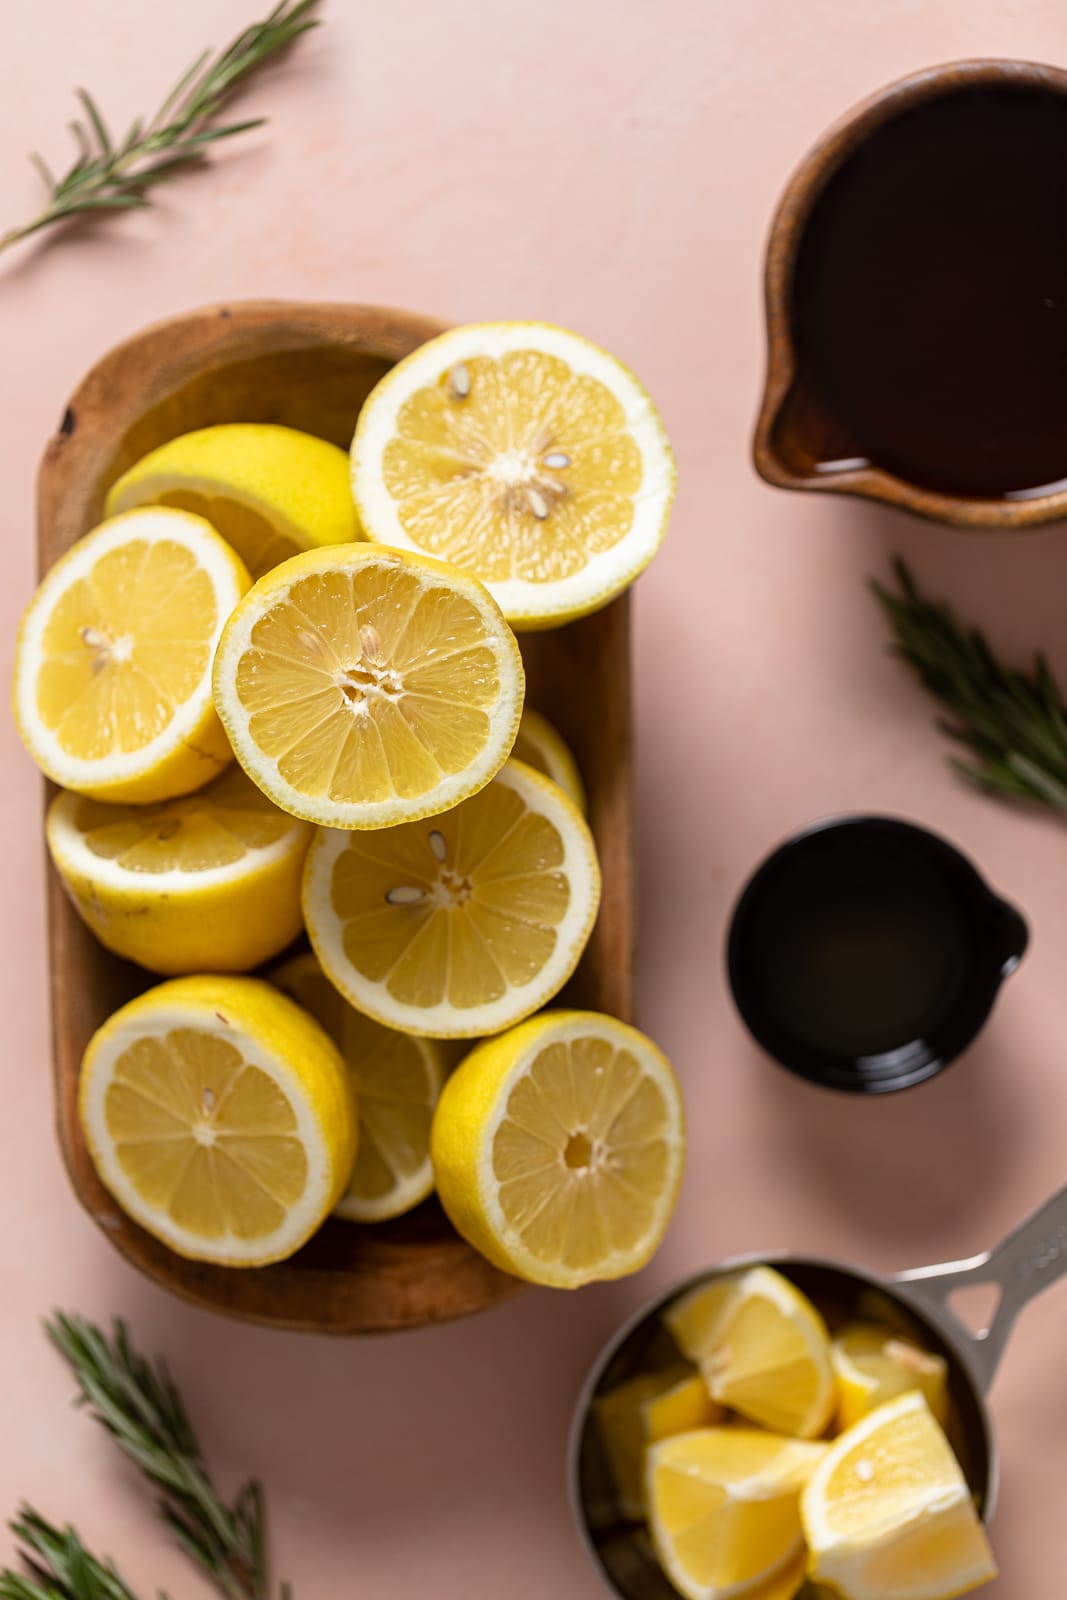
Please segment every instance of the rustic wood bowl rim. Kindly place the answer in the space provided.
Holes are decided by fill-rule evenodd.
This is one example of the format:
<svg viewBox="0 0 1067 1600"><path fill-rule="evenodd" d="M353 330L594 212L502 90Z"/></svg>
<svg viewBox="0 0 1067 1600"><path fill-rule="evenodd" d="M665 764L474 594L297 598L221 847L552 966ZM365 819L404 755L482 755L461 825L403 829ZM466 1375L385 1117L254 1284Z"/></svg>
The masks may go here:
<svg viewBox="0 0 1067 1600"><path fill-rule="evenodd" d="M955 496L916 486L874 465L827 474L799 472L784 461L775 444L777 428L799 372L790 308L792 277L800 242L813 207L832 175L871 133L906 110L960 89L989 85L1020 85L1053 90L1067 96L1067 70L1036 62L1006 58L979 58L958 60L926 68L890 83L849 110L817 140L791 176L774 215L765 254L764 295L767 353L765 384L752 444L753 461L759 475L774 487L856 496L888 504L932 520L967 529L1023 529L1067 517L1067 487L1017 500Z"/></svg>

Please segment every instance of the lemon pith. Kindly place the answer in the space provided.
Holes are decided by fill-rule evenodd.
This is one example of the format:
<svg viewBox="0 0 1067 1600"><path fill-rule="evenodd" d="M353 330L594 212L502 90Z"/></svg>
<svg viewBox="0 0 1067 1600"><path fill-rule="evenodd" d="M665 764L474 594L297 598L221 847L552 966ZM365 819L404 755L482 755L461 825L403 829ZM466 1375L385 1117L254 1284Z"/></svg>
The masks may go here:
<svg viewBox="0 0 1067 1600"><path fill-rule="evenodd" d="M627 586L651 560L662 539L675 487L675 468L663 427L645 390L620 362L576 334L543 323L481 323L451 330L416 350L387 373L363 405L352 445L352 490L368 538L386 544L440 556L483 578L517 628L550 626L594 611Z"/></svg>
<svg viewBox="0 0 1067 1600"><path fill-rule="evenodd" d="M384 1027L354 1010L328 981L313 954L301 954L273 971L271 980L312 1014L339 1048L354 1085L359 1118L359 1149L348 1185L334 1212L348 1222L376 1222L404 1214L431 1194L434 1182L429 1146L432 1116L450 1065L443 1046L436 1041L403 1034Z"/></svg>
<svg viewBox="0 0 1067 1600"><path fill-rule="evenodd" d="M679 1086L667 1059L643 1034L616 1019L589 1012L545 1012L476 1047L446 1083L434 1119L430 1145L440 1200L457 1230L499 1268L535 1282L568 1288L633 1272L648 1261L662 1239L676 1202L684 1161L684 1116Z"/></svg>
<svg viewBox="0 0 1067 1600"><path fill-rule="evenodd" d="M109 489L106 505L108 516L149 503L173 506L205 517L241 557L254 579L303 549L358 540L360 529L350 491L347 455L336 446L314 436L273 424L231 423L202 428L167 441L131 466Z"/></svg>
<svg viewBox="0 0 1067 1600"><path fill-rule="evenodd" d="M360 543L304 552L260 579L229 618L214 662L215 701L238 758L249 774L281 808L326 826L369 830L434 814L454 806L488 782L511 751L521 712L525 681L517 641L482 585L437 562Z"/></svg>
<svg viewBox="0 0 1067 1600"><path fill-rule="evenodd" d="M186 977L158 985L120 1009L95 1033L86 1050L79 1087L79 1116L96 1172L127 1214L181 1255L233 1266L259 1266L289 1256L319 1227L343 1191L356 1153L356 1118L350 1084L338 1051L315 1021L287 998L260 980L241 977Z"/></svg>
<svg viewBox="0 0 1067 1600"><path fill-rule="evenodd" d="M189 792L218 774L233 757L211 699L211 661L226 618L250 584L246 568L204 520L172 509L150 508L110 519L79 540L47 573L23 617L17 645L14 696L16 722L29 751L46 774L63 787L109 801L147 803Z"/></svg>
<svg viewBox="0 0 1067 1600"><path fill-rule="evenodd" d="M277 810L235 764L218 778L190 796L141 807L110 805L68 793L59 794L48 811L46 834L52 859L79 914L106 948L162 975L247 971L281 952L302 930L300 890L304 859L313 834L311 826Z"/></svg>
<svg viewBox="0 0 1067 1600"><path fill-rule="evenodd" d="M557 786L520 763L509 761L486 787L447 814L364 835L322 830L313 842L304 871L304 913L309 936L325 972L350 1003L386 1025L436 1037L477 1037L506 1028L549 1001L572 973L591 932L599 904L600 876L593 839L581 815Z"/></svg>

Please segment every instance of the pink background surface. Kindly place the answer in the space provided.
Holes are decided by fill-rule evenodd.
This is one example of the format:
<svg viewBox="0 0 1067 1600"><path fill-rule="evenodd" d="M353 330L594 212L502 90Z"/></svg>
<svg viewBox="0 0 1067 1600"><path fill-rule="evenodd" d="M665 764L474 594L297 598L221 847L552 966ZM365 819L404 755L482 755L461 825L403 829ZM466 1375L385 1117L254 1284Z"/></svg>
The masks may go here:
<svg viewBox="0 0 1067 1600"><path fill-rule="evenodd" d="M111 344L150 320L215 299L262 295L393 302L460 320L519 316L558 320L609 346L638 371L659 401L678 452L682 485L670 540L637 596L642 1022L676 1060L690 1103L693 1155L678 1215L658 1260L639 1280L569 1296L536 1291L475 1322L371 1343L336 1344L245 1328L193 1312L138 1280L110 1251L70 1195L51 1134L37 779L4 714L3 1112L0 1122L0 1344L5 1370L0 1452L0 1513L25 1496L117 1557L139 1593L207 1594L152 1524L144 1492L99 1432L69 1411L70 1381L38 1332L37 1317L55 1305L129 1316L144 1347L167 1352L224 1480L253 1469L267 1481L280 1566L303 1600L412 1600L421 1593L591 1600L600 1590L570 1524L561 1463L572 1403L587 1365L618 1320L659 1288L726 1253L791 1246L895 1268L979 1251L1065 1178L1067 853L1063 825L1003 808L964 789L946 772L929 705L884 649L883 627L863 586L898 551L1020 660L1040 643L1067 684L1067 544L1061 529L1012 538L960 536L866 507L774 493L753 476L747 446L763 370L758 271L767 221L790 170L822 127L858 98L905 71L960 55L1013 54L1063 63L1067 47L1058 0L544 0L535 7L495 0L331 0L323 29L245 103L272 118L206 171L172 187L154 211L6 257L0 265L3 524L10 568L0 596L0 628L8 644L31 587L35 463L77 377ZM1032 919L1033 947L976 1048L939 1082L885 1103L855 1103L797 1084L758 1056L730 1007L719 960L724 922L744 874L780 835L819 815L862 806L910 815L950 834ZM180 7L36 0L32 23L5 40L0 222L15 222L38 200L25 148L62 161L73 84L89 84L118 124L152 107L186 60L249 20L250 0L184 0ZM1062 1287L1025 1314L994 1393L1005 1483L994 1535L1004 1575L989 1595L1040 1598L1062 1589L1067 1398Z"/></svg>

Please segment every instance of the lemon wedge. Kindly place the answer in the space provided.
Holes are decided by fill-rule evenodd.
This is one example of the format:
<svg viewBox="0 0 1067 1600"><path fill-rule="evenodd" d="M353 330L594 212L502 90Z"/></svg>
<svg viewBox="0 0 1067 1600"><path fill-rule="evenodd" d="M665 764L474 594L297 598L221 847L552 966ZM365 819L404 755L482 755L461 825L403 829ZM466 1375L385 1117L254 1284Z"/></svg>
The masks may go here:
<svg viewBox="0 0 1067 1600"><path fill-rule="evenodd" d="M524 677L517 641L482 585L437 562L359 543L303 552L259 580L229 618L215 658L215 703L242 766L276 804L296 815L332 828L373 829L447 810L484 786L504 762L513 744L522 708Z"/></svg>
<svg viewBox="0 0 1067 1600"><path fill-rule="evenodd" d="M803 1538L799 1506L801 1490L825 1454L825 1446L740 1427L697 1429L654 1443L648 1452L645 1483L651 1537L663 1569L685 1600L733 1600L758 1595L763 1599L769 1586L777 1584L776 1594L789 1595L791 1582L798 1588L803 1576Z"/></svg>
<svg viewBox="0 0 1067 1600"><path fill-rule="evenodd" d="M103 1184L134 1220L182 1256L237 1267L258 1266L290 1256L319 1227L343 1193L356 1153L357 1124L350 1083L341 1056L318 1024L295 1004L262 981L240 977L186 977L158 985L120 1009L94 1034L85 1054L79 1088L79 1114L90 1154Z"/></svg>
<svg viewBox="0 0 1067 1600"><path fill-rule="evenodd" d="M171 506L205 517L237 552L253 577L258 578L284 560L305 549L360 539L360 528L351 495L347 455L334 444L293 429L271 424L234 423L207 427L171 439L135 463L109 489L106 506L108 516L148 504Z"/></svg>
<svg viewBox="0 0 1067 1600"><path fill-rule="evenodd" d="M370 833L320 830L307 857L303 895L305 922L313 946L327 976L352 1005L389 1027L436 1037L477 1037L504 1029L549 1001L572 974L591 932L599 904L600 878L593 839L583 818L559 788L521 763L509 761L486 788L443 815Z"/></svg>
<svg viewBox="0 0 1067 1600"><path fill-rule="evenodd" d="M836 1399L828 1335L822 1318L808 1299L784 1275L764 1266L721 1275L689 1292L665 1311L664 1319L681 1352L700 1366L712 1397L753 1422L783 1434L810 1439L824 1432L831 1419Z"/></svg>
<svg viewBox="0 0 1067 1600"><path fill-rule="evenodd" d="M583 781L576 761L568 746L549 720L529 707L525 707L511 755L552 779L568 796L584 815L587 811L587 801Z"/></svg>
<svg viewBox="0 0 1067 1600"><path fill-rule="evenodd" d="M249 574L230 548L204 520L176 510L155 508L112 518L78 541L45 576L22 620L17 644L14 692L15 719L28 750L42 770L60 786L105 800L148 803L192 791L216 776L233 756L212 702L210 668L224 622L250 584Z"/></svg>
<svg viewBox="0 0 1067 1600"><path fill-rule="evenodd" d="M236 765L193 795L142 807L110 805L69 793L60 794L49 809L46 830L49 851L75 907L102 945L160 975L247 971L281 952L302 930L301 875L313 828L277 809Z"/></svg>
<svg viewBox="0 0 1067 1600"><path fill-rule="evenodd" d="M723 1410L710 1400L704 1381L694 1369L684 1364L677 1364L657 1372L640 1374L595 1399L594 1410L608 1463L618 1491L619 1505L623 1515L638 1521L645 1517L644 1484L645 1453L649 1445L672 1435L721 1423Z"/></svg>
<svg viewBox="0 0 1067 1600"><path fill-rule="evenodd" d="M804 1489L801 1505L811 1576L851 1600L952 1600L997 1576L994 1560L967 1484L950 1445L921 1392L906 1393L869 1414L835 1441Z"/></svg>
<svg viewBox="0 0 1067 1600"><path fill-rule="evenodd" d="M947 1367L943 1357L925 1350L887 1328L873 1324L852 1324L833 1340L831 1348L832 1361L838 1389L838 1419L842 1428L850 1427L871 1411L900 1394L917 1389L924 1394L936 1418L943 1425L948 1414Z"/></svg>
<svg viewBox="0 0 1067 1600"><path fill-rule="evenodd" d="M384 1027L351 1008L327 979L313 955L303 953L273 970L271 980L313 1016L339 1048L354 1086L359 1119L358 1155L346 1190L338 1202L335 1214L350 1222L377 1222L403 1214L429 1197L434 1183L429 1146L433 1112L447 1076L449 1062L445 1047L438 1041L406 1035Z"/></svg>
<svg viewBox="0 0 1067 1600"><path fill-rule="evenodd" d="M667 1059L643 1034L613 1018L590 1012L546 1012L475 1048L446 1083L433 1121L431 1149L439 1197L455 1228L497 1267L531 1281L567 1289L632 1273L647 1263L660 1243L674 1208L684 1164L684 1116L679 1086Z"/></svg>
<svg viewBox="0 0 1067 1600"><path fill-rule="evenodd" d="M423 345L387 372L363 404L351 450L353 493L368 539L450 561L486 583L515 627L553 626L600 608L632 582L652 558L662 541L675 488L676 472L665 432L647 392L621 363L577 334L536 322L483 323L454 329Z"/></svg>

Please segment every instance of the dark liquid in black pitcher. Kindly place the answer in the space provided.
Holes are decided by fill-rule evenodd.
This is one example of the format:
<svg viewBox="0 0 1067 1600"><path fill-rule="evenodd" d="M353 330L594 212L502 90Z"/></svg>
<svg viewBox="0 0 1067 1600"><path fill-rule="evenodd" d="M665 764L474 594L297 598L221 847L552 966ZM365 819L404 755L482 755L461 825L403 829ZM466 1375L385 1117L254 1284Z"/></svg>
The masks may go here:
<svg viewBox="0 0 1067 1600"><path fill-rule="evenodd" d="M973 1039L988 1014L1001 981L1020 959L1027 941L1026 925L1016 911L991 893L969 861L940 837L901 820L874 816L842 818L817 825L783 844L766 859L741 894L731 923L727 955L731 987L742 1016L761 1045L781 1063L803 1076L834 1087L872 1094L906 1086L936 1073Z"/></svg>
<svg viewBox="0 0 1067 1600"><path fill-rule="evenodd" d="M794 275L793 321L799 361L819 405L848 437L850 453L919 486L951 494L994 499L1035 494L1067 480L1067 96L1022 85L958 89L902 113L877 129L842 163L816 201L800 242Z"/></svg>

